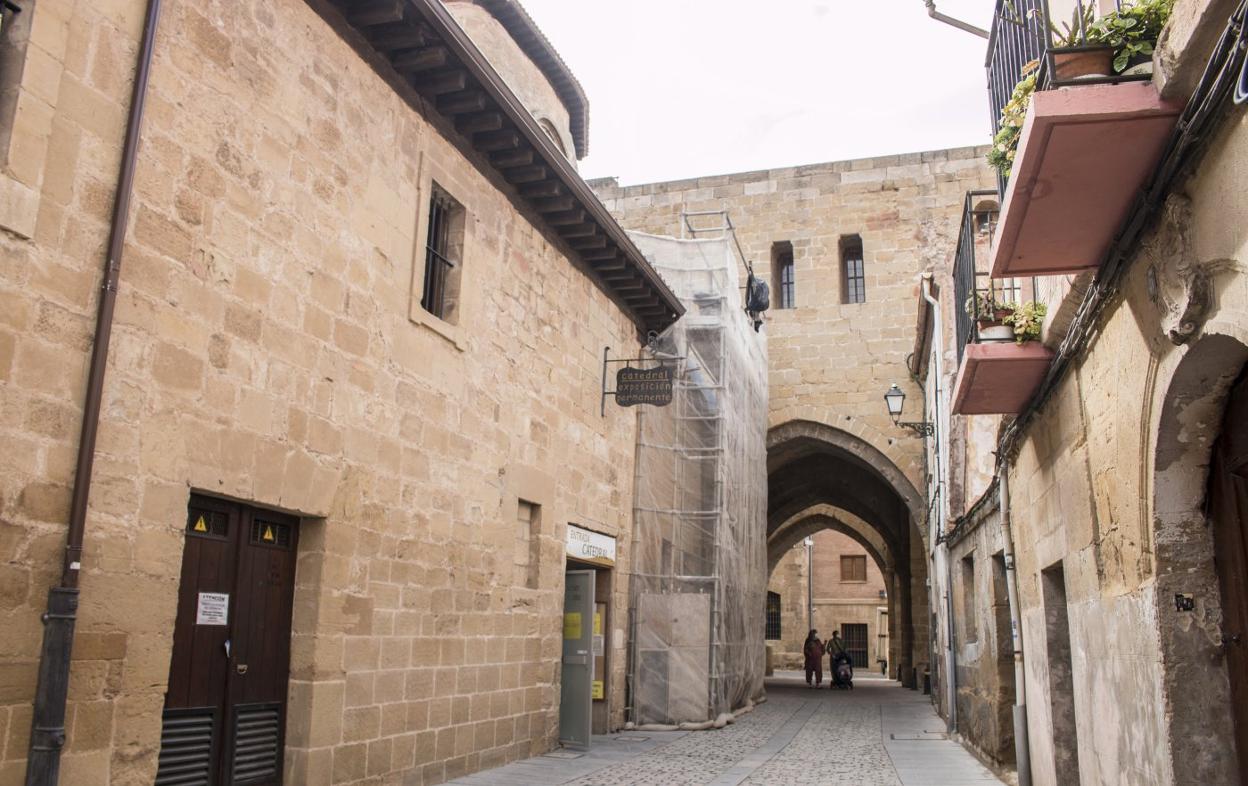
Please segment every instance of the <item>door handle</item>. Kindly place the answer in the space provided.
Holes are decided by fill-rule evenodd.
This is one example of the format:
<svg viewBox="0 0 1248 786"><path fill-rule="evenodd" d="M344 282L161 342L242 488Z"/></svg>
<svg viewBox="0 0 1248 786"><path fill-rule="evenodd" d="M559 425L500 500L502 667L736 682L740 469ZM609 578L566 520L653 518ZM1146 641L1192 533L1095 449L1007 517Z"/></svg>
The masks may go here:
<svg viewBox="0 0 1248 786"><path fill-rule="evenodd" d="M244 663L236 664L236 673L240 675L245 675L248 670L248 665Z"/></svg>

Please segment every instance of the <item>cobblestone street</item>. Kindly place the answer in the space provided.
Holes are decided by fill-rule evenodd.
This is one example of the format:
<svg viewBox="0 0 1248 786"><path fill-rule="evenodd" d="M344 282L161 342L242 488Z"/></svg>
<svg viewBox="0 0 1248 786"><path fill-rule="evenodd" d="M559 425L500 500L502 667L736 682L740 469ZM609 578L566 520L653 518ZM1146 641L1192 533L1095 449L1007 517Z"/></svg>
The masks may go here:
<svg viewBox="0 0 1248 786"><path fill-rule="evenodd" d="M864 786L953 786L1002 783L958 744L944 738L944 724L933 711L926 696L898 687L896 682L860 677L853 692L807 689L798 674L781 672L767 683L768 701L723 730L704 732L630 732L594 738L594 749L584 755L559 751L453 781L460 786L722 786L773 784L785 786L846 783Z"/></svg>

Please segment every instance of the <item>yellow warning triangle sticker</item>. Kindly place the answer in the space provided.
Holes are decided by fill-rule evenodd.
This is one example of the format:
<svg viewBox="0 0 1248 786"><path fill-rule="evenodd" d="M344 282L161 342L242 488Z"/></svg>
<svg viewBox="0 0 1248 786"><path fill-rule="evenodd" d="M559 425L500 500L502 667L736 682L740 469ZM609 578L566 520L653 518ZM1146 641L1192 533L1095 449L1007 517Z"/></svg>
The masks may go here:
<svg viewBox="0 0 1248 786"><path fill-rule="evenodd" d="M266 525L266 527L262 537L263 540L267 542L274 542L274 535L272 530L270 526Z"/></svg>
<svg viewBox="0 0 1248 786"><path fill-rule="evenodd" d="M208 528L202 515L198 519L193 528L194 531L199 532L207 532Z"/></svg>

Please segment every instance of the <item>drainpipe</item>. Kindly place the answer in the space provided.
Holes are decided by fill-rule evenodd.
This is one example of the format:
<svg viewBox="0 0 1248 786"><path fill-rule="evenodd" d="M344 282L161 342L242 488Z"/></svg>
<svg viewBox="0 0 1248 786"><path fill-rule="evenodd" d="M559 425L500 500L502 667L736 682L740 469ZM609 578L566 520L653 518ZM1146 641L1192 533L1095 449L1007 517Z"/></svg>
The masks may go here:
<svg viewBox="0 0 1248 786"><path fill-rule="evenodd" d="M978 27L936 11L935 0L925 0L925 4L927 8L929 17L936 20L954 27L958 29L986 39L990 37L988 31Z"/></svg>
<svg viewBox="0 0 1248 786"><path fill-rule="evenodd" d="M814 610L813 597L813 537L807 536L804 540L804 544L806 548L807 560L807 602L808 630L814 628L813 614Z"/></svg>
<svg viewBox="0 0 1248 786"><path fill-rule="evenodd" d="M937 511L937 519L934 523L931 542L935 544L949 516L949 505L947 496L949 456L945 432L948 419L944 374L942 314L939 301L931 295L932 275L924 272L921 283L921 293L930 306L933 317L933 348L936 383L936 406L934 436L936 443L939 503ZM945 684L948 710L947 729L951 734L957 731L956 683L956 655L954 650L953 617L951 590L952 582L947 543L933 545L934 574L944 577L944 596L946 620Z"/></svg>
<svg viewBox="0 0 1248 786"><path fill-rule="evenodd" d="M79 591L78 586L98 424L122 254L127 229L128 211L161 0L149 0L132 94L121 163L110 228L110 235L86 390L61 582L49 590L47 610L42 617L44 626L27 761L25 786L55 786L59 781L60 756L65 742L65 719L73 639Z"/></svg>
<svg viewBox="0 0 1248 786"><path fill-rule="evenodd" d="M1009 607L1014 664L1016 693L1013 714L1017 773L1019 786L1031 786L1031 776L1026 701L1024 658L1017 588L1017 578L1012 539L1012 528L1009 501L1008 462L1002 461L999 474L999 513L1003 536L1003 555L1006 571L1007 594Z"/></svg>

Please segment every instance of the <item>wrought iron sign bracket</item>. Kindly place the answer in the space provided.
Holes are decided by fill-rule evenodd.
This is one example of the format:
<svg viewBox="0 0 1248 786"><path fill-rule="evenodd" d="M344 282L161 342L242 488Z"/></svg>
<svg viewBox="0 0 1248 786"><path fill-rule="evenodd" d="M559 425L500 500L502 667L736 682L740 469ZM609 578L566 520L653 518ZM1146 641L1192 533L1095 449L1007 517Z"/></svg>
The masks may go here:
<svg viewBox="0 0 1248 786"><path fill-rule="evenodd" d="M665 406L670 403L673 383L671 369L666 363L684 361L686 357L659 357L610 358L610 346L604 347L600 415L605 418L605 404L607 396L617 396L617 402L627 401L620 406L631 406L637 404L648 404L658 406ZM661 388L665 387L665 401L661 391L658 395L647 395L634 390L622 391L619 385L630 381L646 385L657 385ZM608 389L608 368L610 364L624 364L625 368L617 370L617 389ZM665 369L667 375L661 375L661 379L645 379L627 380L622 377L627 372L635 372L634 376L642 376ZM652 369L631 369L627 363L659 362L658 366ZM656 355L657 333L650 330L647 341L647 348Z"/></svg>

